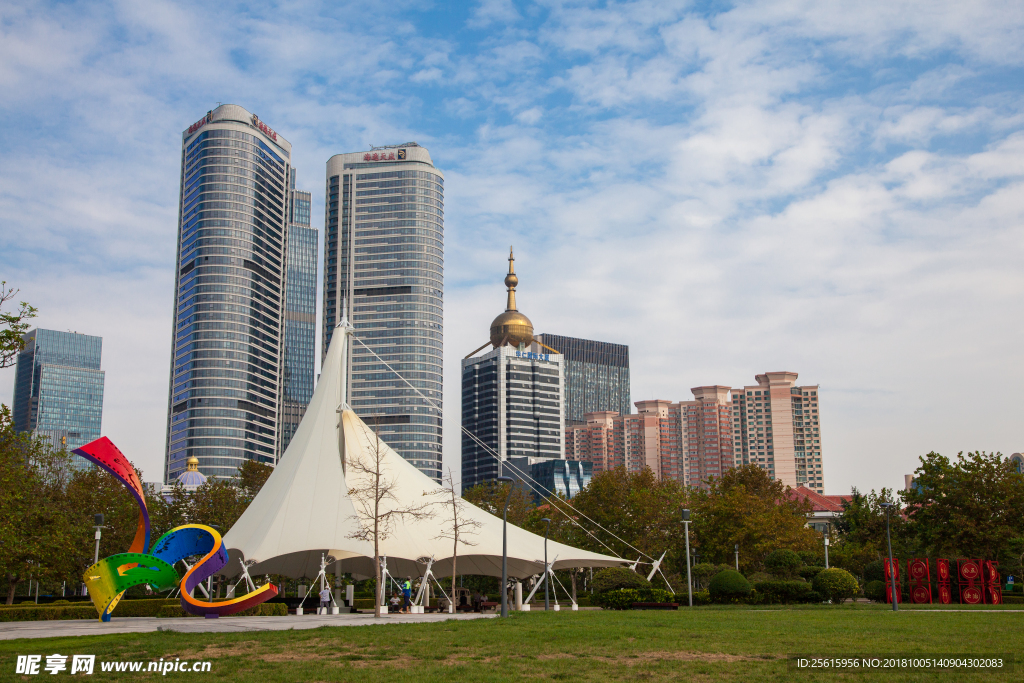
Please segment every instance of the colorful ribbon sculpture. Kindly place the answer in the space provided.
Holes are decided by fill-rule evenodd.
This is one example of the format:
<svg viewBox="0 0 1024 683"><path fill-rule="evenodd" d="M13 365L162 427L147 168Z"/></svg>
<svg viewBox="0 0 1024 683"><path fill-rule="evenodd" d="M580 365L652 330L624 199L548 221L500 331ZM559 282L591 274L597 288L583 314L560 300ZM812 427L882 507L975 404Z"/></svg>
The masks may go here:
<svg viewBox="0 0 1024 683"><path fill-rule="evenodd" d="M173 529L159 538L148 553L150 534L150 522L143 488L133 467L108 438L102 437L78 449L74 453L94 463L117 478L135 498L140 510L138 525L134 539L127 552L106 557L86 570L84 579L101 621L106 622L126 590L135 585L148 584L156 591L169 590L179 585L179 576L173 565L187 557L198 555L204 556L182 576L181 605L186 612L199 616L216 617L229 615L253 607L279 594L275 585L267 584L242 597L214 602L197 601L191 594L195 587L226 565L228 557L219 533L211 527L198 524L188 524Z"/></svg>

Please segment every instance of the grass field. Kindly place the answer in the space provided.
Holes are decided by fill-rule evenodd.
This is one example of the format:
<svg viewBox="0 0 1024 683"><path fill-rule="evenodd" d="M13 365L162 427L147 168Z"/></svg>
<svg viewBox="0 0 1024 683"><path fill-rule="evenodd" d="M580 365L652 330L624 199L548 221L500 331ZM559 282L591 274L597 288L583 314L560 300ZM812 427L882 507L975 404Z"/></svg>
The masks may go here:
<svg viewBox="0 0 1024 683"><path fill-rule="evenodd" d="M14 675L16 654L96 654L100 660L211 660L212 673L101 673L98 668L91 681L208 680L266 683L307 681L482 682L532 680L597 681L832 681L841 680L932 681L939 680L1004 681L1024 679L1024 663L1012 672L799 672L791 669L786 655L968 655L1017 653L1024 647L1024 613L981 611L925 611L906 608L896 615L880 606L803 606L799 608L700 608L670 612L606 612L514 613L511 618L438 623L335 628L282 632L226 634L159 633L0 642L0 680L38 680L37 676Z"/></svg>

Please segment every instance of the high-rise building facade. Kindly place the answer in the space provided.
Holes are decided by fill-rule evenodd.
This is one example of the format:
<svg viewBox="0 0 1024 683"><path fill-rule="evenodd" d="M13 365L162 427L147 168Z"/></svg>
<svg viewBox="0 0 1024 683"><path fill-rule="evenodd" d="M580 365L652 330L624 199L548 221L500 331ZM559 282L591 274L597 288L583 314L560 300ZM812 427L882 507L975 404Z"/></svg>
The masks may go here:
<svg viewBox="0 0 1024 683"><path fill-rule="evenodd" d="M314 385L318 231L310 226L311 193L296 189L296 170L291 168L290 179L286 264L283 398L281 402L280 439L279 455L284 454L312 396Z"/></svg>
<svg viewBox="0 0 1024 683"><path fill-rule="evenodd" d="M589 413L612 411L625 415L631 412L629 364L629 347L625 345L582 339L547 333L539 335L538 340L559 352L564 357L565 387L565 412L567 425L582 425L586 423L585 415Z"/></svg>
<svg viewBox="0 0 1024 683"><path fill-rule="evenodd" d="M237 105L221 105L188 128L182 136L179 218L166 455L164 481L172 481L185 470L188 457L198 458L198 470L207 477L235 477L238 467L247 459L275 465L279 449L284 353L286 278L291 145L254 114Z"/></svg>
<svg viewBox="0 0 1024 683"><path fill-rule="evenodd" d="M101 369L102 337L36 328L23 336L25 347L17 356L13 405L13 421L15 430L48 437L56 445L73 450L100 437L105 374ZM91 466L85 459L74 457L74 467L85 469Z"/></svg>
<svg viewBox="0 0 1024 683"><path fill-rule="evenodd" d="M563 357L534 339L532 322L516 308L515 291L518 281L510 254L510 268L504 282L508 288L506 310L492 322L489 342L462 360L462 426L467 433L462 433L462 484L463 490L505 474L502 466L505 461L515 458L533 467L543 459L565 459L564 424L564 380ZM478 358L474 355L489 344L493 349ZM520 465L517 474L527 476Z"/></svg>
<svg viewBox="0 0 1024 683"><path fill-rule="evenodd" d="M819 493L824 490L818 405L819 386L795 386L797 374L789 372L770 372L756 377L759 385L736 389L718 385L693 388L694 400L675 403L662 400L638 401L636 414L623 416L609 411L589 413L585 424L566 427L566 451L568 459L592 462L594 474L620 466L635 472L647 467L660 477L671 477L691 487L706 488L710 480L723 475L731 468L751 463L766 470L770 476L794 488L804 486Z"/></svg>
<svg viewBox="0 0 1024 683"><path fill-rule="evenodd" d="M798 374L794 372L767 372L755 377L757 385L732 390L733 418L733 434L736 464L754 464L768 471L773 477L792 487L804 486L819 493L824 491L818 398L820 389L817 385L796 386Z"/></svg>
<svg viewBox="0 0 1024 683"><path fill-rule="evenodd" d="M326 354L336 325L345 314L357 330L348 371L351 409L376 428L385 442L428 476L440 481L442 452L443 232L443 174L434 167L428 151L414 142L334 156L327 162L325 220L323 330L322 354Z"/></svg>

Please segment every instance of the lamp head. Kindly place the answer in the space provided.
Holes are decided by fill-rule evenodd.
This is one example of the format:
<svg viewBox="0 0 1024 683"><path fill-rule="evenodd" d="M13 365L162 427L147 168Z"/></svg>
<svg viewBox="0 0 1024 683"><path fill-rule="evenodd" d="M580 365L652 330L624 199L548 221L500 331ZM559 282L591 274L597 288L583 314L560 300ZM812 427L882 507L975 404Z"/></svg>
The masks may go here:
<svg viewBox="0 0 1024 683"><path fill-rule="evenodd" d="M540 521L550 524L551 520L548 518L542 518Z"/></svg>
<svg viewBox="0 0 1024 683"><path fill-rule="evenodd" d="M507 483L512 483L514 482L513 478L505 476L497 477L497 481Z"/></svg>
<svg viewBox="0 0 1024 683"><path fill-rule="evenodd" d="M735 544L735 552L739 553L738 552L739 548L738 544Z"/></svg>
<svg viewBox="0 0 1024 683"><path fill-rule="evenodd" d="M94 515L94 526L103 526L104 522L104 517L103 513L98 513Z"/></svg>
<svg viewBox="0 0 1024 683"><path fill-rule="evenodd" d="M691 520L690 519L690 510L686 508L685 508L681 510L682 517L682 521L686 522Z"/></svg>

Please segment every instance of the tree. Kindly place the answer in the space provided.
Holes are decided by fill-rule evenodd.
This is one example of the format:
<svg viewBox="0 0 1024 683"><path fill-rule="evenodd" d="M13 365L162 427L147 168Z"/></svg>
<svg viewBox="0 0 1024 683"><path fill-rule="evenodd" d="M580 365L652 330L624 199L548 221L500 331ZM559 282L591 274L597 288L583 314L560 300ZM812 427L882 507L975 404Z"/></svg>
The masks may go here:
<svg viewBox="0 0 1024 683"><path fill-rule="evenodd" d="M273 471L272 467L254 460L246 459L239 468L235 481L239 494L239 500L243 505L242 512L253 501Z"/></svg>
<svg viewBox="0 0 1024 683"><path fill-rule="evenodd" d="M404 507L391 506L400 502L394 493L397 480L395 476L389 474L386 462L386 451L375 428L372 441L363 453L353 452L354 457L347 463L348 481L356 481L355 485L349 487L349 493L363 518L372 519L372 526L362 524L359 514L353 517L358 529L350 534L349 538L373 542L376 585L375 596L375 617L380 617L381 612L382 584L379 547L380 542L387 539L393 531L397 520L406 518L419 519L432 516L427 510L430 504L412 505Z"/></svg>
<svg viewBox="0 0 1024 683"><path fill-rule="evenodd" d="M497 517L502 517L511 484L492 480L475 486L463 492L463 499ZM517 482L513 491L508 510L507 522L525 529L535 506L531 492L521 483Z"/></svg>
<svg viewBox="0 0 1024 683"><path fill-rule="evenodd" d="M455 490L455 484L450 467L442 481L442 487L431 493L441 500L435 504L443 507L447 515L443 523L442 530L435 538L452 540L453 546L451 586L451 607L457 606L456 589L457 556L459 544L475 547L476 543L464 538L468 535L476 535L474 530L481 527L481 523L467 516L466 509L466 504L458 495Z"/></svg>
<svg viewBox="0 0 1024 683"><path fill-rule="evenodd" d="M687 499L687 493L679 483L670 479L658 479L649 468L633 473L620 467L595 475L588 486L570 501L579 514L575 514L563 505L556 505L549 515L553 521L564 521L567 514L574 514L579 524L565 524L566 542L581 548L625 558L637 558L640 552L649 560L656 559L668 551L661 568L671 581L679 582L680 571L685 571L685 551L680 511Z"/></svg>
<svg viewBox="0 0 1024 683"><path fill-rule="evenodd" d="M76 567L76 528L80 515L64 493L72 473L70 456L66 451L56 448L45 438L34 438L14 430L10 412L6 406L0 405L0 571L8 580L7 604L12 604L17 586L29 578L54 580L66 575Z"/></svg>
<svg viewBox="0 0 1024 683"><path fill-rule="evenodd" d="M0 368L6 368L14 364L17 355L24 347L23 335L27 332L30 325L27 321L36 316L37 309L26 302L22 301L15 312L3 312L3 305L12 300L21 291L7 287L6 281L0 281Z"/></svg>
<svg viewBox="0 0 1024 683"><path fill-rule="evenodd" d="M726 563L733 561L735 544L739 544L741 572L760 571L765 557L774 549L785 548L795 551L816 549L819 539L818 533L806 526L810 504L791 496L791 489L778 480L772 480L766 472L752 464L727 471L721 478L711 480L709 491L697 491L692 504L692 531L704 561Z"/></svg>
<svg viewBox="0 0 1024 683"><path fill-rule="evenodd" d="M763 563L765 568L773 575L782 579L793 579L799 568L803 565L803 561L799 555L791 550L781 549L777 549L766 556Z"/></svg>
<svg viewBox="0 0 1024 683"><path fill-rule="evenodd" d="M865 568L872 562L887 556L886 514L882 503L894 504L889 514L889 523L894 555L898 557L905 555L908 549L906 540L907 534L906 521L902 515L895 492L884 487L878 494L874 490L867 494L862 494L854 487L850 501L843 501L843 511L835 524L837 539L830 549L831 563L844 568L867 579L864 575Z"/></svg>
<svg viewBox="0 0 1024 683"><path fill-rule="evenodd" d="M921 551L938 556L962 556L1017 562L1023 542L1020 521L1024 516L1024 478L1009 461L997 453L959 453L955 462L932 451L920 459L921 463L914 475L915 487L901 493L910 523L909 530Z"/></svg>

